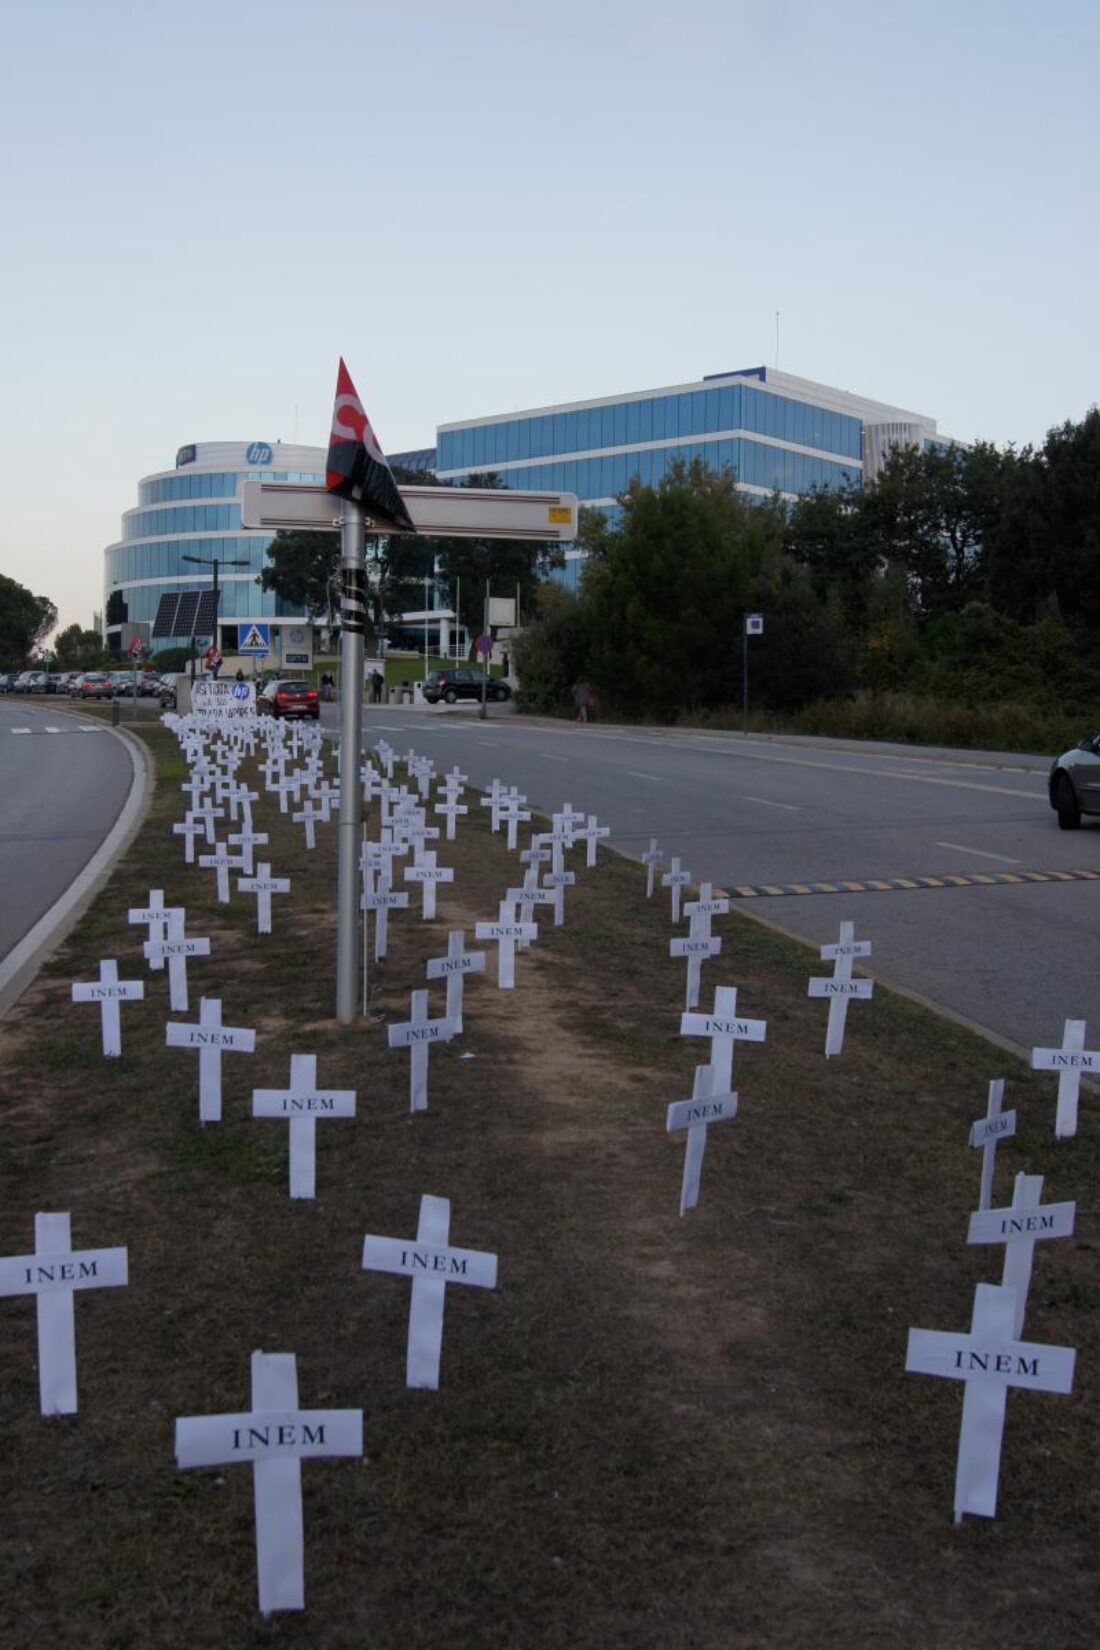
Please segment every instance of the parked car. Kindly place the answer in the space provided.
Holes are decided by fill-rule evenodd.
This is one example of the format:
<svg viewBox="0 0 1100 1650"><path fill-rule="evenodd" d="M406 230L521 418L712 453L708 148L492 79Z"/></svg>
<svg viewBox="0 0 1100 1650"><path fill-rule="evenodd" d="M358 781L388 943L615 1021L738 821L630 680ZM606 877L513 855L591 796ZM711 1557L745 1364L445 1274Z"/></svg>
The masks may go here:
<svg viewBox="0 0 1100 1650"><path fill-rule="evenodd" d="M44 691L49 694L59 694L64 692L68 677L63 673L56 673L52 672L47 674Z"/></svg>
<svg viewBox="0 0 1100 1650"><path fill-rule="evenodd" d="M16 693L30 693L32 679L35 673L28 670L22 672L17 675L13 690Z"/></svg>
<svg viewBox="0 0 1100 1650"><path fill-rule="evenodd" d="M461 699L480 700L482 696L482 672L467 668L449 668L431 673L424 684L423 692L425 700L432 705L441 699L449 705ZM487 700L503 701L511 698L511 690L506 683L498 679L490 678L486 690Z"/></svg>
<svg viewBox="0 0 1100 1650"><path fill-rule="evenodd" d="M306 682L287 679L276 679L264 685L257 697L256 708L259 714L270 714L275 717L297 717L319 719L320 711L320 698L318 690Z"/></svg>
<svg viewBox="0 0 1100 1650"><path fill-rule="evenodd" d="M156 691L160 706L166 709L175 709L177 705L177 697L176 686L178 673L166 673L157 680Z"/></svg>
<svg viewBox="0 0 1100 1650"><path fill-rule="evenodd" d="M26 691L33 693L43 693L47 692L48 673L44 671L33 671L29 673L30 677L29 687Z"/></svg>
<svg viewBox="0 0 1100 1650"><path fill-rule="evenodd" d="M1083 815L1100 815L1100 736L1081 740L1076 747L1057 758L1051 767L1048 783L1050 805L1057 813L1059 826L1064 830L1078 829Z"/></svg>
<svg viewBox="0 0 1100 1650"><path fill-rule="evenodd" d="M84 671L78 671L71 674L68 685L68 693L70 697L79 697L82 683L86 674Z"/></svg>
<svg viewBox="0 0 1100 1650"><path fill-rule="evenodd" d="M15 689L15 683L17 679L17 673L11 672L0 674L0 693L12 693Z"/></svg>
<svg viewBox="0 0 1100 1650"><path fill-rule="evenodd" d="M112 697L113 685L110 677L106 672L96 671L85 673L81 681L80 694L81 699L106 699Z"/></svg>

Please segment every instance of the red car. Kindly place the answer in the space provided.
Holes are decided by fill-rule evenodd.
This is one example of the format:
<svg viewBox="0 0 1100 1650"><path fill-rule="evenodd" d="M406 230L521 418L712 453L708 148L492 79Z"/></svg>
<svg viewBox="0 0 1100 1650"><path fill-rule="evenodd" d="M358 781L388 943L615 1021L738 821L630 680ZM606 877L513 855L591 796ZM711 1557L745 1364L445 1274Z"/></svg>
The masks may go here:
<svg viewBox="0 0 1100 1650"><path fill-rule="evenodd" d="M320 709L320 698L318 690L301 681L293 680L274 680L266 685L257 697L256 708L259 714L270 714L276 717L297 717L319 719Z"/></svg>

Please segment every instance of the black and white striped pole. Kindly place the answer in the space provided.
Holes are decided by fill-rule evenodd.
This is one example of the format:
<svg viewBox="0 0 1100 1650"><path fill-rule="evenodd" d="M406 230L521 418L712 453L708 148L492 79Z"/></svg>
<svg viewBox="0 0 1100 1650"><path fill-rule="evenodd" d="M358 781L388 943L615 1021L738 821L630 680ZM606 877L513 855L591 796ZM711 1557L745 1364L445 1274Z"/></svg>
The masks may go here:
<svg viewBox="0 0 1100 1650"><path fill-rule="evenodd" d="M341 706L340 791L338 842L337 959L336 1016L345 1026L355 1022L358 1009L359 858L361 813L359 769L362 738L362 696L365 638L365 517L361 504L342 498L340 527L342 576L340 663L342 693Z"/></svg>

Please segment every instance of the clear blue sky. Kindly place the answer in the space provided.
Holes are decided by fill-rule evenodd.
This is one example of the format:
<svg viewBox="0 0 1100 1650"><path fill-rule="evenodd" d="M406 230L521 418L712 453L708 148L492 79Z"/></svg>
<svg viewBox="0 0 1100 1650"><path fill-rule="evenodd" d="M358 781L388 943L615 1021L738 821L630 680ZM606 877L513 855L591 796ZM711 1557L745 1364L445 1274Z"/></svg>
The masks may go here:
<svg viewBox="0 0 1100 1650"><path fill-rule="evenodd" d="M929 414L960 439L1039 441L1050 424L1082 416L1097 397L1100 4L1093 0L923 0L918 6L856 0L310 0L187 0L9 0L0 10L0 247L0 569L57 602L63 622L87 622L102 603L102 554L144 473L171 466L177 446L195 439L326 441L337 358L344 353L386 450L431 443L436 422L659 385L775 358L775 310L781 310L780 367Z"/></svg>

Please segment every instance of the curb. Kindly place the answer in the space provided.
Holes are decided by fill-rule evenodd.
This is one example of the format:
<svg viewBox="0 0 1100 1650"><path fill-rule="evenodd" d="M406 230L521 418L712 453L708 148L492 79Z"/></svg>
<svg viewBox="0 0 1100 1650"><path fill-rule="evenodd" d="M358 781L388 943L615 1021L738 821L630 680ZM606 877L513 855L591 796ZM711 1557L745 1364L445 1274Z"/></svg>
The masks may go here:
<svg viewBox="0 0 1100 1650"><path fill-rule="evenodd" d="M148 812L155 784L154 770L146 748L129 733L105 725L104 730L120 740L127 749L133 767L130 790L111 829L94 854L65 891L0 963L0 1019L6 1016L36 976L43 963L81 917L110 876L117 861L133 841Z"/></svg>

